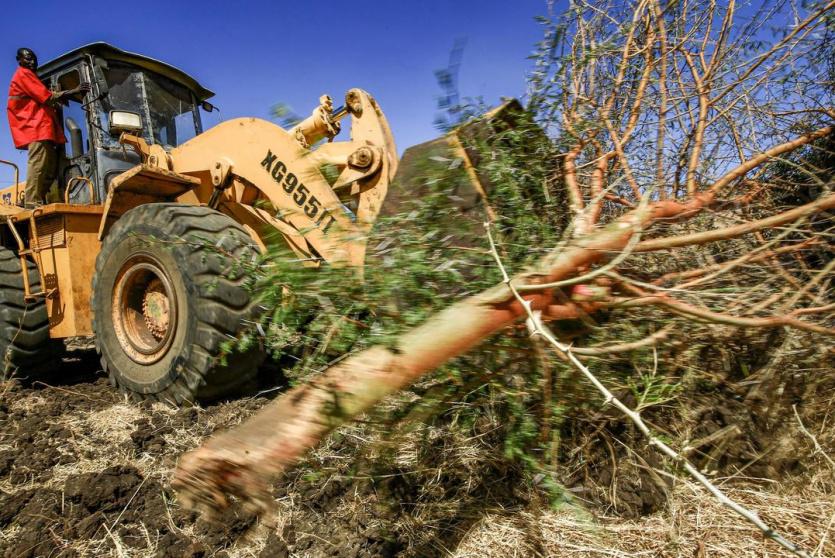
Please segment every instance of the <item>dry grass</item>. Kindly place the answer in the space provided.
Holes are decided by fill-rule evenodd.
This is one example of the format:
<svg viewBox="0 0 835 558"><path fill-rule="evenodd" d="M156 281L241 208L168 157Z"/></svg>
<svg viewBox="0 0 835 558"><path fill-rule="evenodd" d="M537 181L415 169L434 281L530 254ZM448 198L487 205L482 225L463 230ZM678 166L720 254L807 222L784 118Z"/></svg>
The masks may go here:
<svg viewBox="0 0 835 558"><path fill-rule="evenodd" d="M9 409L13 411L22 411L27 412L48 403L47 399L37 394L31 394L22 398L9 400Z"/></svg>
<svg viewBox="0 0 835 558"><path fill-rule="evenodd" d="M4 529L0 529L0 543L10 543L16 539L20 530L19 526L12 526Z"/></svg>
<svg viewBox="0 0 835 558"><path fill-rule="evenodd" d="M127 402L121 402L92 413L79 412L62 416L58 422L69 429L73 434L69 444L73 447L64 450L80 457L77 461L66 465L58 465L54 467L52 477L45 485L54 488L61 488L68 477L82 473L94 473L115 465L137 465L127 445L138 420L144 416L141 410Z"/></svg>
<svg viewBox="0 0 835 558"><path fill-rule="evenodd" d="M528 510L519 514L502 516L493 514L484 517L467 535L450 555L456 558L484 558L518 556L576 557L581 558L649 556L655 558L752 558L792 556L769 540L765 540L757 529L740 521L736 515L705 495L704 491L690 482L678 482L666 511L635 520L626 520L614 517L601 517L591 520L569 507L558 510ZM835 495L811 491L795 492L777 488L777 493L750 488L727 489L733 498L755 509L817 557L835 556Z"/></svg>

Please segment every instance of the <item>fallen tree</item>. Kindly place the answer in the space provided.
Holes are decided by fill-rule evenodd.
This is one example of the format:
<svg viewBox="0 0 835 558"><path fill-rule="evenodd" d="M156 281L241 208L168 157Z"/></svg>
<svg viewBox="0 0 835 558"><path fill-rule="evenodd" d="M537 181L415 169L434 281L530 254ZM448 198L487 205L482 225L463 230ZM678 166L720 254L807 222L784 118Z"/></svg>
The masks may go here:
<svg viewBox="0 0 835 558"><path fill-rule="evenodd" d="M809 60L821 43L816 36L835 2L819 4L771 44L751 45L780 7L768 8L754 24L735 27L733 2L724 10L711 1L663 6L657 2L641 1L624 6L573 4L567 16L550 21L531 83L531 105L547 125L555 126L559 158L552 186L564 190L573 217L559 244L516 277L453 304L392 341L349 356L303 385L293 388L241 426L217 436L181 460L174 482L185 504L209 510L228 506L230 494L258 507L267 505L269 480L293 464L337 426L368 410L383 398L533 312L543 320L581 320L607 310L660 308L659 325L669 316L742 328L796 328L830 339L834 336L830 290L833 266L829 249L835 196L832 192L832 169L818 165L833 135L831 92ZM716 245L706 264L653 275L643 259L659 253L675 255ZM737 268L760 262L761 282L718 297L713 290ZM780 192L814 192L808 203L786 203ZM743 255L724 256L732 242L741 242ZM489 215L501 215L496 200L488 199ZM805 258L809 246L820 247L822 255ZM608 349L631 350L635 344L611 344ZM643 347L663 341L664 335L654 335Z"/></svg>

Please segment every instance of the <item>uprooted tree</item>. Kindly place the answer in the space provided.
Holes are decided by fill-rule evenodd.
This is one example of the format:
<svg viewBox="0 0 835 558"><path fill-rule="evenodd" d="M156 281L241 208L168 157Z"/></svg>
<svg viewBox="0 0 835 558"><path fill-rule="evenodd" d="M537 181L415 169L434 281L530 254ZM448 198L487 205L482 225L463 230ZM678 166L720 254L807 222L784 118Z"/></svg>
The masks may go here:
<svg viewBox="0 0 835 558"><path fill-rule="evenodd" d="M831 286L835 264L831 251L835 197L833 190L833 69L824 63L832 49L834 1L801 6L783 2L740 10L733 1L724 6L708 0L663 3L652 0L632 2L573 2L563 15L543 18L544 35L529 82L529 110L553 141L534 160L546 178L514 199L515 207L491 195L482 201L486 223L480 255L494 262L493 278L505 267L526 266L516 276L446 307L394 338L350 355L286 393L239 427L218 435L182 458L174 483L185 503L216 508L228 505L228 494L256 503L265 498L268 479L295 463L331 431L437 367L526 318L534 334L556 345L563 363L591 373L585 359L655 347L661 355L665 343L706 325L734 329L799 331L830 344L835 332ZM591 322L610 334L589 347L564 344L543 325ZM537 244L549 235L524 236L514 220L526 217L551 225L555 242L547 251ZM488 162L500 160L503 141L482 145ZM620 338L625 323L639 324L644 337ZM653 444L685 468L682 456L656 440ZM502 170L507 181L527 172L521 167ZM491 230L499 240L496 248L487 242ZM275 295L269 304L283 304Z"/></svg>

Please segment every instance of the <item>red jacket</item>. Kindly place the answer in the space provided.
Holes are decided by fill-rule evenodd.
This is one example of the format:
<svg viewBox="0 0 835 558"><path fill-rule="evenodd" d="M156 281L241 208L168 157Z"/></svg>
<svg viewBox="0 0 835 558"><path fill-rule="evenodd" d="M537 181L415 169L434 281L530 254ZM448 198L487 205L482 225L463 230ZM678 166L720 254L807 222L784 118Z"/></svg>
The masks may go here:
<svg viewBox="0 0 835 558"><path fill-rule="evenodd" d="M15 146L20 149L26 148L31 142L49 140L59 144L67 143L63 132L57 120L55 108L46 104L52 97L52 93L41 81L32 70L19 66L12 79L9 89L9 98L7 106L7 113L12 136Z"/></svg>

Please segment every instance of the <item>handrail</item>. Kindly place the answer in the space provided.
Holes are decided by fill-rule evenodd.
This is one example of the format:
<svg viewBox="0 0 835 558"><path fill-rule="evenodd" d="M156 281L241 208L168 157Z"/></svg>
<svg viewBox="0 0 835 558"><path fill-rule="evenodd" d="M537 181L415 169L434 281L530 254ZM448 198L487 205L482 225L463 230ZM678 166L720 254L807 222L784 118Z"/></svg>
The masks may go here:
<svg viewBox="0 0 835 558"><path fill-rule="evenodd" d="M40 237L37 226L37 216L43 212L42 207L37 207L31 210L31 216L29 220L29 224L31 236L29 250L32 254L40 278L41 292L33 296L45 295L49 299L51 296L51 291L47 291L45 277L43 271L43 262L41 254L42 249L39 245Z"/></svg>
<svg viewBox="0 0 835 558"><path fill-rule="evenodd" d="M25 254L25 245L20 235L15 226L12 216L6 216L6 222L10 230L18 245L18 255L20 262L24 287L24 300L27 301L31 300L44 293L39 293L35 294L31 293L31 286L29 281L28 266Z"/></svg>
<svg viewBox="0 0 835 558"><path fill-rule="evenodd" d="M15 163L6 160L0 159L0 164L5 164L13 167L15 173L14 188L14 204L18 204L18 195L19 173L19 167Z"/></svg>
<svg viewBox="0 0 835 558"><path fill-rule="evenodd" d="M90 189L90 204L95 204L95 189L91 179L85 176L77 176L71 178L68 182L65 191L65 198L64 200L66 204L70 204L69 198L72 187L76 181L82 181L87 183Z"/></svg>

